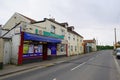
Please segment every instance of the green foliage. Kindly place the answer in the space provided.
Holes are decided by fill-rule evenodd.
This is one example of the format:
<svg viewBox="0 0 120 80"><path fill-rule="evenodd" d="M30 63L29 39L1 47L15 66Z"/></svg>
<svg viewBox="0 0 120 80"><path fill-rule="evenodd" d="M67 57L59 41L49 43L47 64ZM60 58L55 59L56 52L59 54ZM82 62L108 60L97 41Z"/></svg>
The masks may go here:
<svg viewBox="0 0 120 80"><path fill-rule="evenodd" d="M114 47L113 46L105 45L107 46L99 45L97 46L97 50L103 50L114 49Z"/></svg>

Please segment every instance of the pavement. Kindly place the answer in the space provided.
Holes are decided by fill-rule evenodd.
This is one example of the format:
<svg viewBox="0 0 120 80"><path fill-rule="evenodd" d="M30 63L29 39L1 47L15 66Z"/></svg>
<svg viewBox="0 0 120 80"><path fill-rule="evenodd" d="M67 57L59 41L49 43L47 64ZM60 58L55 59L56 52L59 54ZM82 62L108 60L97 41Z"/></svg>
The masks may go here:
<svg viewBox="0 0 120 80"><path fill-rule="evenodd" d="M62 63L63 62L75 59L84 57L85 56L91 54L89 53L87 54L78 55L66 57L62 57L50 60L43 61L39 62L30 63L21 65L20 66L16 65L9 65L11 64L7 65L4 65L3 69L1 70L0 71L0 77L5 76L11 74L17 73L18 72L22 72L23 71L32 69L37 68L43 68L51 66ZM94 53L96 52L91 52Z"/></svg>

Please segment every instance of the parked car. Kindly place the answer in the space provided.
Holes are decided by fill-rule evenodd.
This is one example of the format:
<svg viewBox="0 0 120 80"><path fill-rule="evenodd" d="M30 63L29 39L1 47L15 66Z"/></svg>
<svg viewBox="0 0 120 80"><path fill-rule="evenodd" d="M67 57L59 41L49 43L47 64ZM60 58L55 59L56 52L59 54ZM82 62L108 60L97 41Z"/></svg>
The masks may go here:
<svg viewBox="0 0 120 80"><path fill-rule="evenodd" d="M117 48L116 51L116 58L119 59L120 57L120 48Z"/></svg>

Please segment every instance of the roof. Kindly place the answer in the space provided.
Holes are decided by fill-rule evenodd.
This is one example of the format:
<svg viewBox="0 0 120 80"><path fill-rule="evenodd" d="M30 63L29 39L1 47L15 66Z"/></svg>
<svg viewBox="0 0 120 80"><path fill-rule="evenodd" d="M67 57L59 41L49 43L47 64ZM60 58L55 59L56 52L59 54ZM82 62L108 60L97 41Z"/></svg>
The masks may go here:
<svg viewBox="0 0 120 80"><path fill-rule="evenodd" d="M94 43L95 42L94 38L93 40L83 40L83 42L88 43Z"/></svg>
<svg viewBox="0 0 120 80"><path fill-rule="evenodd" d="M44 18L44 20L35 22L32 24L37 23L46 22L44 21L49 20L50 21L63 27L66 28L63 24L56 21L54 20L56 19L52 19Z"/></svg>
<svg viewBox="0 0 120 80"><path fill-rule="evenodd" d="M74 30L74 26L70 26L72 27L67 27L67 31L77 35L81 37L82 38L84 37L82 36L76 32L71 29L73 28Z"/></svg>
<svg viewBox="0 0 120 80"><path fill-rule="evenodd" d="M38 21L35 20L30 18L19 13L16 14L18 14L31 21L31 23L34 23Z"/></svg>

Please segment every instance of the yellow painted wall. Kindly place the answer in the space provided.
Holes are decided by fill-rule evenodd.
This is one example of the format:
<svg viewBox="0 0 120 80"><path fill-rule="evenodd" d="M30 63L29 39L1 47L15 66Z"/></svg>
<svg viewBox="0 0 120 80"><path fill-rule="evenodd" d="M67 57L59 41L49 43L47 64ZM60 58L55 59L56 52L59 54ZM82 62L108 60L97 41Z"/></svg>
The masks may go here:
<svg viewBox="0 0 120 80"><path fill-rule="evenodd" d="M0 38L0 62L3 62L3 40L4 39Z"/></svg>

